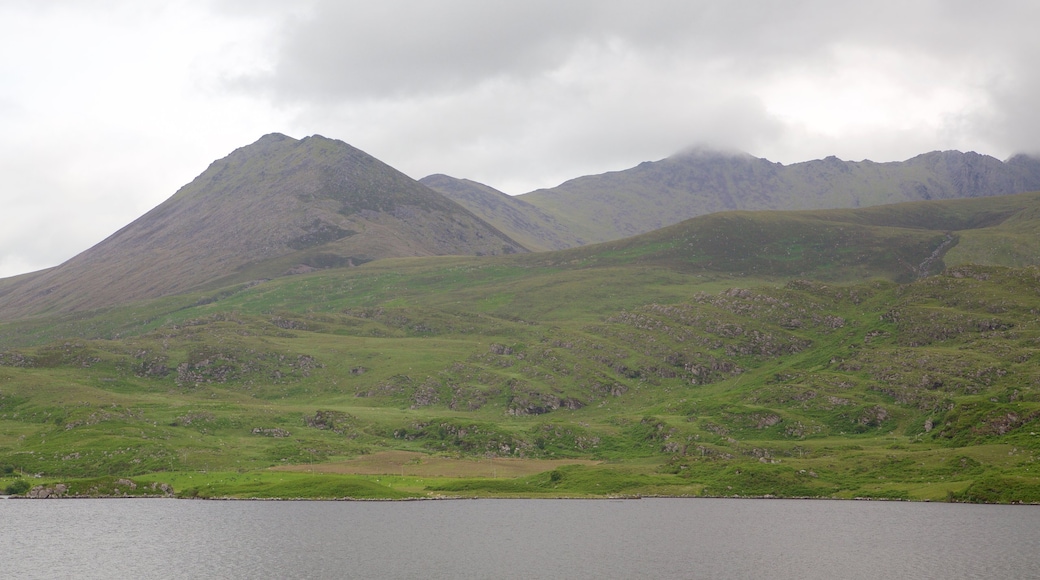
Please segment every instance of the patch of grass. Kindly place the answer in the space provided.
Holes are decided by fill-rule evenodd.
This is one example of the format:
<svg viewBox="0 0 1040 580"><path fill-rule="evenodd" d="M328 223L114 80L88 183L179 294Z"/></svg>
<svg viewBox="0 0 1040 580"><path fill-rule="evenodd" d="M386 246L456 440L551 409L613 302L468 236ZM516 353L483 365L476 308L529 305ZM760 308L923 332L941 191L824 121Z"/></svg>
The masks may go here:
<svg viewBox="0 0 1040 580"><path fill-rule="evenodd" d="M642 473L617 467L572 465L562 467L535 475L516 479L461 479L433 484L426 487L430 492L483 496L540 495L578 497L597 497L621 495L639 495L643 490L653 489L658 491L675 487L675 495L683 495L681 490L687 488L687 483L674 476Z"/></svg>
<svg viewBox="0 0 1040 580"><path fill-rule="evenodd" d="M948 496L949 501L976 503L1026 503L1035 504L1040 503L1040 480L1036 477L1022 477L1002 476L991 475L975 481L968 486L963 492L951 492Z"/></svg>

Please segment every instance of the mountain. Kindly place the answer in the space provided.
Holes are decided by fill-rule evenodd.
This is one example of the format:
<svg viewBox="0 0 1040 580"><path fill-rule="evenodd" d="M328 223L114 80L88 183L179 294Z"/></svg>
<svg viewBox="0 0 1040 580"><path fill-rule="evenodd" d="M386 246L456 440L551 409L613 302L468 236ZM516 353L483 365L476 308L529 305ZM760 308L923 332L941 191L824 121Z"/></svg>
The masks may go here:
<svg viewBox="0 0 1040 580"><path fill-rule="evenodd" d="M905 161L886 163L841 161L836 156L787 166L744 154L727 153L702 149L692 149L660 161L643 163L627 170L577 178L550 189L543 189L521 195L517 199L545 212L574 237L590 243L619 239L651 231L695 216L730 210L785 210L863 207L909 201L994 196L1040 190L1040 160L1020 155L1005 162L981 154L952 151L926 153ZM471 201L457 200L472 209Z"/></svg>
<svg viewBox="0 0 1040 580"><path fill-rule="evenodd" d="M555 250L584 245L586 241L573 235L550 214L520 199L474 181L454 178L443 174L435 174L418 180L423 184L455 201L486 221L495 224L500 230L532 251Z"/></svg>
<svg viewBox="0 0 1040 580"><path fill-rule="evenodd" d="M218 161L165 202L105 240L58 267L0 282L0 318L8 319L46 311L67 312L185 292L200 286L271 277L329 267L355 265L379 258L454 254L487 255L527 251L524 247L457 204L348 144L316 135L300 140L272 133Z"/></svg>
<svg viewBox="0 0 1040 580"><path fill-rule="evenodd" d="M379 258L442 255L482 255L563 249L638 235L697 216L724 211L861 207L904 201L988 196L1040 189L1040 160L1019 155L1005 162L975 153L933 152L900 163L846 162L834 157L786 166L750 156L694 148L658 162L647 162L628 170L578 178L556 187L513 197L476 182L436 174L417 182L346 143L315 136L299 140L273 133L217 162L168 200L96 246L57 267L0 281L0 320L46 312L72 312L193 290L331 267L356 265Z"/></svg>

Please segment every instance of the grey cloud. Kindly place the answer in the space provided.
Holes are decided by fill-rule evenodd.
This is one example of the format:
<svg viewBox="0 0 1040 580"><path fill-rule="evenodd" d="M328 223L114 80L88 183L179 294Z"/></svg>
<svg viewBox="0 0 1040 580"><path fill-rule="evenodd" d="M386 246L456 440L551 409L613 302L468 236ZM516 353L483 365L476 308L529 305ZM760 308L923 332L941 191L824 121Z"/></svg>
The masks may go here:
<svg viewBox="0 0 1040 580"><path fill-rule="evenodd" d="M662 158L696 142L744 149L763 139L774 138L779 128L755 97L712 85L702 69L690 67L674 82L660 81L663 71L637 57L624 66L634 70L627 82L615 83L612 70L597 67L598 56L587 61L580 59L568 66L580 70L565 81L545 79L500 84L449 96L432 96L392 102L341 105L309 109L299 125L340 136L416 178L435 172L448 172L482 181L513 194L558 183L578 175L619 169L651 158Z"/></svg>
<svg viewBox="0 0 1040 580"><path fill-rule="evenodd" d="M503 4L471 0L425 3L392 0L376 3L316 1L309 16L286 20L272 72L235 79L242 88L265 89L282 99L309 101L332 99L405 95L433 91L450 92L495 78L527 79L553 71L584 46L618 40L649 49L696 49L688 56L710 58L726 51L712 45L720 34L740 33L748 40L763 38L755 32L771 18L756 10L718 12L712 3L662 2L637 5L629 2L543 1ZM801 34L790 34L787 39L807 38ZM757 21L748 26L747 20L753 16Z"/></svg>
<svg viewBox="0 0 1040 580"><path fill-rule="evenodd" d="M577 0L562 3L542 0L505 4L473 0L452 0L433 3L391 0L375 3L319 0L312 3L307 14L285 20L276 48L272 71L235 78L239 87L267 90L280 99L310 101L448 91L499 77L527 78L553 70L584 45L620 40L638 49L684 59L720 60L749 74L825 60L835 45L883 46L890 49L960 54L976 52L982 44L1001 41L1009 26L1028 32L1026 23L1006 20L998 3L921 1L917 2L838 3L831 1L771 2L655 1L633 2Z"/></svg>
<svg viewBox="0 0 1040 580"><path fill-rule="evenodd" d="M994 63L994 74L989 80L988 92L989 102L985 113L965 120L966 131L1009 153L1021 153L1040 155L1040 116L1037 112L1037 97L1040 93L1040 70L1036 65L1040 60L1040 44L1036 36L1029 36L1029 42L1023 43Z"/></svg>
<svg viewBox="0 0 1040 580"><path fill-rule="evenodd" d="M1040 18L1040 3L1023 0L938 0L855 2L824 0L739 0L735 1L645 0L638 2L614 0L535 1L505 4L475 0L351 2L314 0L301 12L283 18L278 37L271 40L271 68L231 78L229 84L239 90L258 92L276 101L310 109L305 115L334 119L336 109L366 102L394 102L404 109L434 98L451 99L463 114L442 111L448 118L463 118L446 132L494 141L487 133L497 131L525 142L521 125L554 125L544 143L585 142L584 152L621 146L603 144L604 133L628 138L628 143L659 138L668 143L681 128L691 141L704 140L749 149L760 145L768 150L797 141L761 110L759 89L767 82L799 74L832 75L848 72L847 51L877 52L888 74L922 90L947 79L973 74L974 88L985 98L920 142L938 147L964 143L1006 151L1038 150L1031 97L1040 81L1038 38L1031 29ZM582 52L599 53L604 75L615 75L591 87L569 82L576 71L568 67ZM633 83L646 83L647 90L611 104L581 102L580 91L613 91ZM657 75L629 78L630 71L614 70L612 48L621 45ZM713 72L699 72L684 97L656 103L654 91L673 91L692 63L708 64ZM673 124L661 130L639 125L644 108L667 105ZM482 87L504 86L525 99L498 98L498 107L475 101ZM737 106L709 98L712 92L728 96L751 114L728 114ZM877 144L919 141L875 135L862 141ZM736 124L726 132L709 121L728 118ZM928 77L911 78L920 72L920 62L934 62ZM228 9L249 10L241 0L224 0ZM565 126L588 131L586 137L564 135ZM583 153L556 151L572 160ZM481 119L489 123L481 129L471 126Z"/></svg>
<svg viewBox="0 0 1040 580"><path fill-rule="evenodd" d="M498 75L526 75L555 66L576 41L573 35L578 4L540 2L505 4L471 1L418 3L392 0L375 3L316 2L310 17L286 19L272 73L247 76L231 80L247 90L265 89L281 99L310 101L453 90Z"/></svg>

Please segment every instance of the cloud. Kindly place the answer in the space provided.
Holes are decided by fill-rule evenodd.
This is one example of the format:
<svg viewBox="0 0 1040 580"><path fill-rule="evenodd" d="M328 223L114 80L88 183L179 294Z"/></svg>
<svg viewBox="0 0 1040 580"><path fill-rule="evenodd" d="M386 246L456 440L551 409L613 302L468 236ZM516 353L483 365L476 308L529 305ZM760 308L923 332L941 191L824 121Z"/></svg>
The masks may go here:
<svg viewBox="0 0 1040 580"><path fill-rule="evenodd" d="M1030 145L1027 132L985 130L981 120L993 121L995 107L1011 106L1023 80L1038 77L1026 59L1013 57L1036 43L1029 29L1039 11L1027 2L980 3L955 1L840 3L811 0L791 2L589 1L516 3L504 6L469 0L421 3L393 0L376 4L315 0L293 16L281 18L268 67L228 78L228 88L267 95L273 102L300 107L293 127L335 133L359 146L388 152L391 162L420 178L424 171L461 171L473 178L498 175L499 183L551 185L547 180L576 176L580 171L603 171L666 155L695 142L739 149L789 162L833 154L891 160L936 148L991 147L1002 153ZM455 160L436 169L430 161ZM1001 97L1000 86L1009 86L1009 96Z"/></svg>
<svg viewBox="0 0 1040 580"><path fill-rule="evenodd" d="M533 79L558 68L576 52L596 45L606 50L617 40L639 51L674 61L690 60L715 61L746 75L768 75L793 67L827 66L832 50L846 46L879 47L898 52L934 52L951 56L976 53L980 44L1004 44L1009 25L1028 32L1029 22L1010 20L1001 8L1029 6L1021 1L990 4L942 1L847 3L814 0L737 2L648 0L641 2L577 0L563 3L540 0L504 5L472 0L447 0L431 4L392 0L375 3L316 0L295 16L284 15L275 42L273 67L268 72L242 78L250 88L264 87L280 98L316 101L450 91L496 78Z"/></svg>
<svg viewBox="0 0 1040 580"><path fill-rule="evenodd" d="M713 64L692 61L679 67L631 49L627 44L617 40L606 47L590 45L571 53L554 69L531 79L498 78L448 93L434 93L389 99L346 100L341 103L308 107L295 121L304 131L334 128L336 134L417 178L435 172L452 172L486 182L511 193L520 193L588 173L618 169L649 158L661 158L696 142L732 147L744 146L772 130L760 101L716 82L720 78Z"/></svg>
<svg viewBox="0 0 1040 580"><path fill-rule="evenodd" d="M0 192L0 277L58 264L101 240L164 200L217 158L271 130L276 117L267 103L213 89L218 74L211 66L222 68L243 52L233 50L251 42L259 28L217 20L201 6L189 4L168 5L110 1L0 3L0 21L14 23L0 39L0 81L0 168L5 180Z"/></svg>
<svg viewBox="0 0 1040 580"><path fill-rule="evenodd" d="M1040 94L1040 70L1035 64L1040 61L1040 39L1035 35L1025 35L1015 45L991 57L987 76L979 75L983 80L980 85L989 102L984 113L963 119L965 132L975 137L981 142L1005 153L1023 153L1040 155L1040 116L1037 112L1036 96ZM1034 15L1040 20L1040 12Z"/></svg>
<svg viewBox="0 0 1040 580"><path fill-rule="evenodd" d="M233 79L249 90L266 89L276 98L316 102L391 96L404 98L418 94L451 92L496 78L530 78L557 66L584 38L588 30L587 7L583 2L556 3L543 0L506 4L467 0L430 3L389 0L377 3L324 1L311 2L303 14L285 17L277 39L276 60L271 71Z"/></svg>

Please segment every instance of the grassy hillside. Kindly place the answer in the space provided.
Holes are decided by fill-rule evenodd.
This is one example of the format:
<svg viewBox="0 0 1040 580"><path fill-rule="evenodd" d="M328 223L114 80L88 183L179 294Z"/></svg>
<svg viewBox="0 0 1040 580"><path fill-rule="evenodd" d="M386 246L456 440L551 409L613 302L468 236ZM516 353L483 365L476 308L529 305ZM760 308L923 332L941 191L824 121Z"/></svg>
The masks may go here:
<svg viewBox="0 0 1040 580"><path fill-rule="evenodd" d="M1036 478L1029 473L1038 448L1033 432L1040 413L1037 370L1036 270L963 267L907 286L878 282L840 287L805 281L763 287L701 292L695 284L654 286L636 306L561 320L516 320L510 314L505 272L484 272L486 303L477 309L449 305L453 288L474 282L370 271L364 280L341 274L312 275L249 289L219 301L173 313L136 336L112 340L77 340L3 351L0 363L0 464L56 482L105 475L174 481L190 471L218 472L223 480L277 465L335 463L386 450L412 451L458 461L458 473L475 473L463 467L497 458L588 459L604 463L559 469L542 480L429 479L408 483L414 493L596 494L596 482L611 481L608 493L659 493L964 498L995 478L1023 488L1009 499L1035 500ZM361 285L397 286L396 296L374 300ZM295 309L287 296L326 296ZM324 475L306 485L331 485L341 475ZM224 493L240 493L223 481Z"/></svg>
<svg viewBox="0 0 1040 580"><path fill-rule="evenodd" d="M146 491L162 482L187 496L314 497L700 495L868 497L974 501L1040 501L1040 481L1033 470L1040 444L1039 310L1037 268L961 265L919 280L920 264L933 256L937 272L968 240L1027 240L1037 194L851 211L706 216L642 238L554 253L475 258L454 257L387 260L79 314L3 323L0 334L0 484L72 485L114 489L120 477Z"/></svg>

